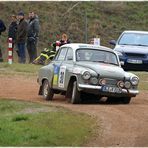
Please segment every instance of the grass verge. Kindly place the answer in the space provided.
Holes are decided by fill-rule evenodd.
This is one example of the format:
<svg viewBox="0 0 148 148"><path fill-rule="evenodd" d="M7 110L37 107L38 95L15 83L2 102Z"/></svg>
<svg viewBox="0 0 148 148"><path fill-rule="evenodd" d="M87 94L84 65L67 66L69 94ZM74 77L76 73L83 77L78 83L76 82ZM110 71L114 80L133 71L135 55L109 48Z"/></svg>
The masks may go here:
<svg viewBox="0 0 148 148"><path fill-rule="evenodd" d="M7 75L12 74L16 74L27 75L25 74L32 75L36 75L38 71L42 66L40 65L28 64L24 64L14 63L11 65L7 63L0 63L0 74L5 74Z"/></svg>
<svg viewBox="0 0 148 148"><path fill-rule="evenodd" d="M139 77L140 81L138 87L140 90L148 90L148 72L131 72L135 74Z"/></svg>
<svg viewBox="0 0 148 148"><path fill-rule="evenodd" d="M95 119L89 116L84 114L80 114L64 109L60 107L55 107L47 105L42 105L38 103L35 103L20 101L1 99L0 102L0 119L1 117L0 124L0 146L82 146L87 139L92 135L92 128L95 124Z"/></svg>

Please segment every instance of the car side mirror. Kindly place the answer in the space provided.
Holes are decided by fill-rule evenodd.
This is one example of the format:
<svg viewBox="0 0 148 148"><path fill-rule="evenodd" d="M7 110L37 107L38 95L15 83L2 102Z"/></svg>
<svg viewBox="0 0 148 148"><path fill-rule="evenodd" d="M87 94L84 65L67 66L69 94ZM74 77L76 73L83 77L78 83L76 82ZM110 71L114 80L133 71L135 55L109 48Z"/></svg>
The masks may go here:
<svg viewBox="0 0 148 148"><path fill-rule="evenodd" d="M124 65L124 61L120 61L120 65L123 66Z"/></svg>
<svg viewBox="0 0 148 148"><path fill-rule="evenodd" d="M68 55L67 60L71 61L69 60L73 60L73 56L69 56Z"/></svg>
<svg viewBox="0 0 148 148"><path fill-rule="evenodd" d="M115 46L116 45L116 41L114 40L112 40L109 42L110 44Z"/></svg>

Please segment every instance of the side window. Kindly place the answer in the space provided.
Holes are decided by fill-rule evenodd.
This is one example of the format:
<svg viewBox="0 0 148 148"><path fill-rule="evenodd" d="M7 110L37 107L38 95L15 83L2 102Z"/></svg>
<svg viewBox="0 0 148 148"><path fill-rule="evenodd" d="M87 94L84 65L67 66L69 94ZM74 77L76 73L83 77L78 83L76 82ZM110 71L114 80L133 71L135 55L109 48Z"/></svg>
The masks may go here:
<svg viewBox="0 0 148 148"><path fill-rule="evenodd" d="M67 52L67 48L62 48L60 51L60 52L56 60L61 61L63 61L65 58Z"/></svg>
<svg viewBox="0 0 148 148"><path fill-rule="evenodd" d="M57 60L59 56L60 52L60 50L58 50L54 58L54 60Z"/></svg>
<svg viewBox="0 0 148 148"><path fill-rule="evenodd" d="M66 57L66 61L72 61L73 59L73 49L69 48L68 47L68 51Z"/></svg>

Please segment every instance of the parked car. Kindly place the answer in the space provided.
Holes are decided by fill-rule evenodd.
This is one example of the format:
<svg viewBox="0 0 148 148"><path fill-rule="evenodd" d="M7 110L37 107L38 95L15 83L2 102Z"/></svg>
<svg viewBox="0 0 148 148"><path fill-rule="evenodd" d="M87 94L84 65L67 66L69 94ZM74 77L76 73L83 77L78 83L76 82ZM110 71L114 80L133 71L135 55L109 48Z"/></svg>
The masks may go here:
<svg viewBox="0 0 148 148"><path fill-rule="evenodd" d="M122 67L126 70L143 70L147 71L148 69L148 32L144 31L124 31L120 36L118 40L117 41L113 40L110 41L110 44L115 45L114 51L115 50L119 56L119 58L121 62Z"/></svg>
<svg viewBox="0 0 148 148"><path fill-rule="evenodd" d="M139 92L137 89L139 78L134 74L126 72L121 68L118 56L112 49L106 47L98 46L87 44L78 44L67 44L60 47L56 55L54 60L48 65L43 67L39 70L38 81L40 87L39 91L39 95L42 95L44 99L48 100L52 100L54 94L60 93L66 96L66 98L70 98L70 102L74 104L79 103L84 99L90 94L98 98L104 97L108 97L107 101L109 102L115 100L121 101L123 103L127 104L130 102L131 98L136 96Z"/></svg>

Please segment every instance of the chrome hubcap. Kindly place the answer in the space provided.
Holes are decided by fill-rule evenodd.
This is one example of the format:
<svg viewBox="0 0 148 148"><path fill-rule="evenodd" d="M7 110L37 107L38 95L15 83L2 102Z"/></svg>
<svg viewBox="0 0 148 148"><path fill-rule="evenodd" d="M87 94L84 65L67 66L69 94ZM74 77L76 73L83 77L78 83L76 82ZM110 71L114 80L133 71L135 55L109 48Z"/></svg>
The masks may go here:
<svg viewBox="0 0 148 148"><path fill-rule="evenodd" d="M44 96L46 97L48 94L48 86L47 82L44 86Z"/></svg>

